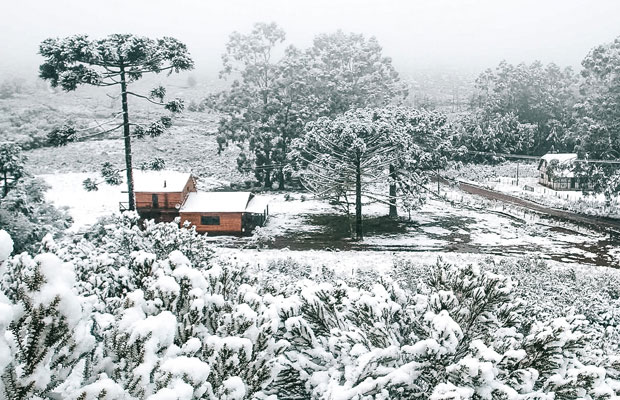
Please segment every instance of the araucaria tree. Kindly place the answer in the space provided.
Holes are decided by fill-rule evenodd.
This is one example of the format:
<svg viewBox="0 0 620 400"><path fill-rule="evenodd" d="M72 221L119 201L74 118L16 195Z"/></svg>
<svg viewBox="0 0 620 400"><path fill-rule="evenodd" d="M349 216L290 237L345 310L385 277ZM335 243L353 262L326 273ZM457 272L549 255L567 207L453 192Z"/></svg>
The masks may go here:
<svg viewBox="0 0 620 400"><path fill-rule="evenodd" d="M274 50L285 41L285 33L275 24L258 23L250 34L232 33L223 58L224 66L221 77L235 76L230 89L209 97L206 102L211 108L221 113L218 142L221 150L229 141L238 144L241 150L238 160L240 170L253 170L258 181L269 189L276 178L281 189L284 185L290 167L289 158L292 141L302 136L305 124L322 116L333 117L354 108L384 106L407 93L389 58L382 55L382 50L375 38L366 39L363 35L339 32L317 36L312 47L301 51L292 46L285 48L282 58L274 59Z"/></svg>
<svg viewBox="0 0 620 400"><path fill-rule="evenodd" d="M218 141L221 151L228 142L237 143L241 150L238 160L238 167L242 170L254 170L256 179L267 188L271 188L275 172L280 188L284 186L286 170L285 164L291 140L299 136L308 113L304 98L304 83L297 76L303 67L299 62L299 51L291 47L286 49L283 57L279 60L274 60L273 52L285 39L285 32L275 24L257 23L249 34L233 33L230 37L223 59L224 68L221 72L220 77L236 76L230 88L207 99L207 104L213 109L221 113Z"/></svg>
<svg viewBox="0 0 620 400"><path fill-rule="evenodd" d="M416 208L422 204L426 198L428 193L426 186L429 182L430 175L439 169L444 167L449 157L454 156L454 149L451 141L449 128L446 116L440 112L421 110L405 107L390 106L380 109L373 110L373 119L384 136L386 141L384 156L389 163L389 192L388 196L390 217L397 217L397 207L399 200L402 207L408 211Z"/></svg>
<svg viewBox="0 0 620 400"><path fill-rule="evenodd" d="M355 208L355 239L363 240L362 209L362 196L375 199L370 188L378 183L383 169L388 165L382 156L385 151L385 138L373 122L369 110L355 109L333 119L322 117L307 125L307 131L303 140L296 140L294 158L305 167L301 176L304 186L317 195L341 206L350 220L350 209L353 204Z"/></svg>
<svg viewBox="0 0 620 400"><path fill-rule="evenodd" d="M446 164L447 156L452 150L445 116L439 113L394 106L351 110L333 119L322 117L316 121L308 123L304 138L295 141L292 157L302 169L301 178L305 187L316 195L340 206L351 221L351 207L355 208L355 237L359 240L363 239L362 207L364 203L378 202L389 206L389 216L397 217L397 204L409 211L422 205L429 192L425 185L429 182L429 175Z"/></svg>
<svg viewBox="0 0 620 400"><path fill-rule="evenodd" d="M180 112L183 108L183 102L177 99L164 103L165 89L161 86L154 89L147 95L139 94L128 90L128 84L138 80L148 73L177 72L193 69L193 63L185 45L174 38L166 37L157 40L126 34L115 34L99 40L90 40L87 35L77 35L61 39L55 38L47 39L40 44L40 53L46 60L40 67L40 78L49 81L54 88L59 86L66 91L72 91L83 84L101 87L118 86L122 102L122 111L109 122L116 125L94 134L98 135L122 129L125 149L125 160L128 196L128 209L135 210L135 202L133 185L131 137L158 136L171 125L171 117L165 116L147 126L130 122L128 107L128 96L138 97L162 106L171 112ZM63 144L78 139L77 131L71 127L65 127L50 133L50 141L56 144ZM121 177L107 166L106 170L111 182L119 182ZM90 180L87 188L96 189L96 185ZM122 114L122 122L117 124L115 119Z"/></svg>

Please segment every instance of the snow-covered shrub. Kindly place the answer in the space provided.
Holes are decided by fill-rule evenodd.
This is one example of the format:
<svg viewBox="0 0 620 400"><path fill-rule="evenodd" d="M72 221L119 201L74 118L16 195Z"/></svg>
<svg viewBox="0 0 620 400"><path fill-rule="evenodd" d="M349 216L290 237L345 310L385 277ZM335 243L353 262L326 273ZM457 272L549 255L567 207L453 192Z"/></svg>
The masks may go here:
<svg viewBox="0 0 620 400"><path fill-rule="evenodd" d="M71 225L72 219L64 210L56 208L52 204L45 201L44 196L47 186L42 180L27 178L19 181L15 186L0 203L0 224L11 236L14 243L14 249L16 253L25 251L36 252L43 237L48 233L59 234Z"/></svg>
<svg viewBox="0 0 620 400"><path fill-rule="evenodd" d="M11 312L7 314L10 320L4 336L13 359L3 369L0 375L4 391L8 399L30 399L34 397L46 397L58 389L65 379L69 377L82 359L88 358L95 341L92 335L87 306L83 306L84 300L74 292L75 275L70 264L65 264L57 257L51 254L41 254L33 258L23 253L7 262L2 282L3 291L12 303Z"/></svg>
<svg viewBox="0 0 620 400"><path fill-rule="evenodd" d="M174 222L156 224L149 220L141 227L136 213L123 213L125 214L100 221L94 228L92 233L85 238L56 249L55 253L63 259L74 263L78 279L77 284L81 293L98 296L100 305L109 311L117 308L126 294L138 289L144 289L148 278L154 275L153 265L158 258L166 258L172 253L180 251L197 267L206 269L212 256L212 251L204 236L197 233L194 228L181 228Z"/></svg>
<svg viewBox="0 0 620 400"><path fill-rule="evenodd" d="M248 242L250 248L262 249L266 248L273 243L275 239L272 233L266 229L259 226L254 229L253 233Z"/></svg>
<svg viewBox="0 0 620 400"><path fill-rule="evenodd" d="M573 278L536 260L497 264L489 259L477 265L457 266L439 261L421 271L398 261L393 274L341 281L333 274L321 276L325 269L288 260L270 263L265 269L234 265L212 257L209 251L194 246L192 259L164 244L193 240L192 235L164 226L173 237L155 239L152 232L142 231L130 222L104 225L105 234L71 243L54 243L47 239L44 248L54 251L67 262L51 254L14 256L5 263L0 302L0 329L9 344L8 356L0 351L0 373L7 398L51 397L89 399L309 399L609 399L620 395L620 361L614 337L614 317L598 316L595 304L589 314L585 302L603 301L591 295L567 308L569 295L558 293L557 304L541 301L567 280L586 291L606 277L588 279L575 269ZM525 270L532 280L517 282L506 275ZM613 314L618 308L614 302L606 305ZM178 243L184 249L191 243Z"/></svg>
<svg viewBox="0 0 620 400"><path fill-rule="evenodd" d="M618 393L618 382L606 376L606 370L597 366L586 366L581 361L585 338L583 317L574 316L526 324L529 317L515 294L514 282L507 278L472 266L459 268L439 262L432 270L425 282L418 282L416 292L405 291L395 283L384 285L378 284L370 291L356 289L341 284L301 285L294 307L287 311L283 336L292 346L281 357L283 367L270 390L283 398L313 397L346 399L373 398L493 399L500 398L567 398L576 393L583 398L600 398L600 393Z"/></svg>

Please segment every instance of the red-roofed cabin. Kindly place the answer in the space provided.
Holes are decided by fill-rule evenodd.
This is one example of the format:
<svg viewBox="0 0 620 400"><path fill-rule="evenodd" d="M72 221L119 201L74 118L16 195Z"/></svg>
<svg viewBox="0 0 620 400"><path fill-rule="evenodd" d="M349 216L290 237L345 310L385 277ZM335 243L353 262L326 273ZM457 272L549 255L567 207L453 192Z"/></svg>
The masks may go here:
<svg viewBox="0 0 620 400"><path fill-rule="evenodd" d="M190 193L185 203L180 210L181 224L187 222L196 227L197 232L207 232L235 234L249 234L257 226L263 226L268 217L268 206L266 198L258 197L249 192L202 192L198 193Z"/></svg>
<svg viewBox="0 0 620 400"><path fill-rule="evenodd" d="M159 222L168 222L172 221L179 216L179 211L185 202L190 193L196 192L196 182L192 174L172 171L134 171L134 190L136 202L136 210L142 219L154 219Z"/></svg>

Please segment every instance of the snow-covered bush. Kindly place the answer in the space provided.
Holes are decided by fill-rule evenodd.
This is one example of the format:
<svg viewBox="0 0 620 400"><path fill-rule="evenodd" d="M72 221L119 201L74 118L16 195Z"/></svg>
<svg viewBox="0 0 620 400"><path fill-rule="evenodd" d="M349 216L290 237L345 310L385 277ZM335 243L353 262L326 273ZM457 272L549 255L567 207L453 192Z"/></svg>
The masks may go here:
<svg viewBox="0 0 620 400"><path fill-rule="evenodd" d="M440 261L421 272L399 261L391 275L376 275L359 282L355 279L340 282L334 273L322 277L322 268L303 265L291 259L270 263L266 269L235 265L212 257L207 245L183 242L194 239L193 234L171 226L136 228L131 215L101 227L103 233L74 243L54 243L47 239L43 248L58 254L20 255L7 259L0 285L2 290L0 326L10 353L0 353L0 374L4 391L0 398L159 399L310 399L609 399L620 395L620 363L614 337L617 326L612 317L587 312L586 302L595 300L593 295L569 308L563 295L557 296L558 307L543 299L561 279L588 288L601 282L582 279L581 272L554 271L539 260L495 264L491 259L477 265L457 266ZM507 276L513 271L531 271L531 281L517 282ZM617 313L617 302L592 306ZM549 280L549 287L540 284L536 273ZM191 258L174 248L175 244L192 254Z"/></svg>
<svg viewBox="0 0 620 400"><path fill-rule="evenodd" d="M74 371L80 361L88 356L93 348L95 340L91 333L88 305L83 305L83 300L74 291L75 275L70 264L65 264L57 257L51 254L41 254L33 258L24 253L7 262L2 286L5 294L11 302L10 323L5 328L4 338L8 343L8 350L11 354L11 361L4 367L0 378L8 399L46 398Z"/></svg>
<svg viewBox="0 0 620 400"><path fill-rule="evenodd" d="M275 238L274 238L273 234L266 229L262 227L258 226L254 230L249 240L248 244L250 248L262 249L267 247L274 242Z"/></svg>
<svg viewBox="0 0 620 400"><path fill-rule="evenodd" d="M144 289L148 278L154 275L153 265L157 258L165 258L174 251L181 251L197 268L207 268L212 257L212 251L204 236L197 233L194 228L180 228L175 222L155 224L151 221L146 221L143 226L139 226L139 216L134 213L123 213L125 214L100 221L89 235L82 240L78 240L57 248L47 243L62 260L73 262L78 279L77 285L81 293L98 297L100 301L98 305L108 310L115 310L122 302L125 295L137 289Z"/></svg>
<svg viewBox="0 0 620 400"><path fill-rule="evenodd" d="M44 194L47 189L46 185L42 180L28 178L19 181L15 186L0 203L0 225L11 235L14 245L15 252L30 251L37 251L43 237L48 234L59 234L71 225L72 219L64 210L56 208L52 204L45 201Z"/></svg>

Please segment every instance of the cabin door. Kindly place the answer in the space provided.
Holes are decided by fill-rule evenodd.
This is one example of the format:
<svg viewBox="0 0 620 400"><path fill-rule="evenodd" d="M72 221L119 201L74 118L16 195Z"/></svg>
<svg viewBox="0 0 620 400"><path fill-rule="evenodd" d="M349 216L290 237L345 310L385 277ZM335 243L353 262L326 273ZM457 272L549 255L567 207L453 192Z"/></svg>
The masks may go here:
<svg viewBox="0 0 620 400"><path fill-rule="evenodd" d="M152 194L152 207L155 208L159 208L158 195L156 194Z"/></svg>

